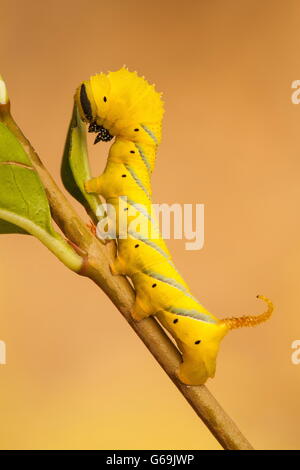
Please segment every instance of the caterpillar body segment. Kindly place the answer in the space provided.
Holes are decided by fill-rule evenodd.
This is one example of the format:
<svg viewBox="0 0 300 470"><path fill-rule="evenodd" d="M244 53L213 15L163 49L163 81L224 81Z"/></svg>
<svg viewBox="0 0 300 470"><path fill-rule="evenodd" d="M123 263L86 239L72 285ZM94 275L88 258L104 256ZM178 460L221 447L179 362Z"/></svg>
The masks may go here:
<svg viewBox="0 0 300 470"><path fill-rule="evenodd" d="M162 276L157 275L158 267L157 265L143 273L138 273L132 276L132 281L137 293L136 296L136 304L142 306L143 310L148 312L147 316L154 315L158 312L167 312L188 318L190 321L190 327L198 321L214 324L216 319L200 305L188 290L183 290L184 285L174 283L170 284L169 279ZM143 318L143 313L138 314L138 311L135 305L134 311L139 318ZM153 293L154 289L158 294ZM180 321L179 332L181 327Z"/></svg>
<svg viewBox="0 0 300 470"><path fill-rule="evenodd" d="M157 150L161 137L161 127L164 110L161 96L145 79L123 68L116 72L95 75L80 85L76 91L75 98L81 117L89 126L89 131L97 134L95 143L115 138L111 146L106 167L102 175L86 182L86 190L103 196L116 217L116 235L118 242L118 254L111 266L112 273L129 275L136 292L136 297L132 315L137 321L155 314L159 321L173 336L182 354L183 361L177 373L180 380L188 385L200 385L215 374L216 359L221 341L229 330L236 327L253 325L265 320L271 315L272 306L268 305L268 312L258 317L247 317L219 320L202 306L192 295L186 283L175 268L168 249L160 234L157 220L152 208L151 174L154 168ZM122 213L126 213L127 225L123 223Z"/></svg>
<svg viewBox="0 0 300 470"><path fill-rule="evenodd" d="M131 277L135 274L144 272L145 268L145 256L148 260L147 269L151 269L160 264L165 263L165 261L171 261L171 256L162 239L157 239L153 240L142 238L136 232L131 235L129 233L127 239L119 239L118 248L118 255L114 265L116 271L120 274L126 275ZM118 270L116 262L120 267Z"/></svg>

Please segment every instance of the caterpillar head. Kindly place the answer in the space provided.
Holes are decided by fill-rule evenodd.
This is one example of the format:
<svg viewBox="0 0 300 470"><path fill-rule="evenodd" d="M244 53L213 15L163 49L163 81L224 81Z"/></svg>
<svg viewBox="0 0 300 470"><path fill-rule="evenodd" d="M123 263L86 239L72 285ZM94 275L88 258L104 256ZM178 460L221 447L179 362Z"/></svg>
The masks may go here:
<svg viewBox="0 0 300 470"><path fill-rule="evenodd" d="M93 132L98 133L94 142L95 144L101 141L110 141L113 137L107 129L103 125L99 124L98 108L95 101L90 81L87 81L82 83L76 92L75 98L79 111L81 117L83 121L89 123L89 132ZM104 96L104 102L107 102L107 97Z"/></svg>
<svg viewBox="0 0 300 470"><path fill-rule="evenodd" d="M161 124L163 113L163 106L160 94L155 91L154 86L149 84L144 78L140 77L134 72L129 72L125 67L118 71L105 74L101 73L93 76L88 80L82 83L76 91L75 98L82 120L90 124L89 131L97 133L95 144L101 140L110 140L115 136L119 136L137 142L141 141L155 144L159 143L161 136Z"/></svg>

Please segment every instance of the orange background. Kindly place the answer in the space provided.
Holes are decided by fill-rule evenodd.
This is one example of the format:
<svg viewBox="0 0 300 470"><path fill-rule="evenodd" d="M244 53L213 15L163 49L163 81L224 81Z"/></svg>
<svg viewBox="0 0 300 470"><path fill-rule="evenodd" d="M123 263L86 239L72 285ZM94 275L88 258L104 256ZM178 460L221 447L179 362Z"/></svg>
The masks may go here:
<svg viewBox="0 0 300 470"><path fill-rule="evenodd" d="M291 82L300 78L300 4L296 1L169 1L117 0L113 2L51 0L47 2L2 0L0 70L7 82L15 117L51 172L58 181L61 156L75 87L94 72L118 69L124 64L144 75L163 92L166 105L163 142L160 147L153 182L154 202L205 203L205 248L200 251L185 251L183 241L169 242L178 267L202 303L217 316L261 312L264 306L254 298L259 292L271 298L277 307L273 319L257 329L231 332L222 344L216 378L208 383L210 389L256 448L299 449L300 394L300 367L291 363L291 341L300 338L300 184L300 107L291 103ZM107 298L93 283L70 272L34 238L10 235L1 237L0 244L0 339L7 343L7 366L0 366L0 445L2 449L216 449L220 447ZM107 145L100 146L92 150L93 172L98 175L104 166Z"/></svg>

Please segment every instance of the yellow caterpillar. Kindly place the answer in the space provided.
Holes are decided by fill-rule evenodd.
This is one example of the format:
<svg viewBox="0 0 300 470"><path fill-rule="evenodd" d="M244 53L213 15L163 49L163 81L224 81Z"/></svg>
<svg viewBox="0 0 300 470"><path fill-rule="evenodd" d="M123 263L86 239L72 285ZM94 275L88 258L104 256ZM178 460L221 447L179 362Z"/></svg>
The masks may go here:
<svg viewBox="0 0 300 470"><path fill-rule="evenodd" d="M101 194L116 210L116 214L121 208L129 214L134 211L139 222L140 231L129 228L126 238L121 238L117 228L118 246L118 255L111 269L113 273L126 275L130 277L136 292L136 299L132 314L135 319L139 320L154 314L162 324L174 337L183 357L183 361L177 373L180 380L188 385L200 385L215 374L217 354L221 340L230 329L258 324L270 317L273 309L272 303L264 297L259 297L268 303L268 311L258 316L248 316L219 320L205 309L192 295L187 285L174 266L169 251L159 233L156 220L151 209L151 174L153 170L158 145L161 140L161 127L164 110L161 95L143 78L123 68L115 72L97 74L81 84L76 91L75 98L82 120L89 124L89 132L97 132L95 143L115 139L110 149L107 164L103 174L86 182L86 192Z"/></svg>

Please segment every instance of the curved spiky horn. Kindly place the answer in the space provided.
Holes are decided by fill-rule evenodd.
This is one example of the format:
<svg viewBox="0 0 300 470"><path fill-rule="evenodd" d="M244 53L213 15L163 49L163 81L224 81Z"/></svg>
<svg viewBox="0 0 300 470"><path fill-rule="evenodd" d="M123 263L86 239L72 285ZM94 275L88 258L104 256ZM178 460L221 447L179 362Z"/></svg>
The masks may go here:
<svg viewBox="0 0 300 470"><path fill-rule="evenodd" d="M258 298L266 302L268 307L266 311L259 315L255 316L251 316L233 317L222 319L219 323L224 324L230 329L234 329L242 327L253 327L259 324L268 320L271 316L274 308L272 302L266 297L261 295L257 295L257 299Z"/></svg>

